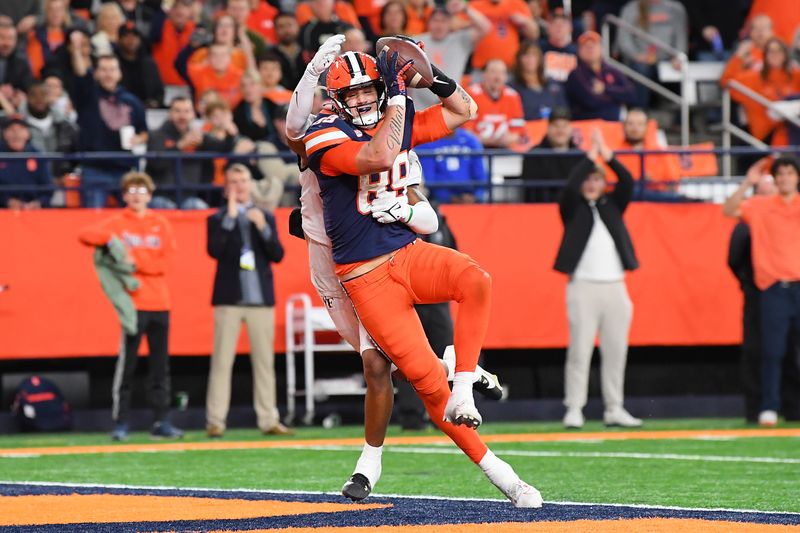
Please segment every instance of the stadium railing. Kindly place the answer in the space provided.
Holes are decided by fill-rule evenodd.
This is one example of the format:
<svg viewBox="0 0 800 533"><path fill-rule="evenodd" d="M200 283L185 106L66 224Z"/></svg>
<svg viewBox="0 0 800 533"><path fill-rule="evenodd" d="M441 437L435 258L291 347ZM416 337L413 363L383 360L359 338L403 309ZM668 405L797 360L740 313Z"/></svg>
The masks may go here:
<svg viewBox="0 0 800 533"><path fill-rule="evenodd" d="M677 157L681 165L681 179L677 181L651 181L645 178L637 181L637 199L655 201L704 201L720 203L738 186L742 176L732 176L728 164L721 175L698 176L692 169L693 161L702 156L718 158L747 157L751 160L773 153L796 155L800 153L800 147L769 148L758 147L699 148L672 148L661 150L633 151L616 151L616 155L632 155L639 158L639 175L645 176L647 157ZM569 151L539 150L523 153L515 151L494 149L459 153L424 150L416 151L421 159L436 157L482 157L491 177L490 182L454 180L427 182L426 187L432 190L443 188L484 189L486 194L482 201L489 203L521 203L525 190L535 190L541 194L535 195L538 202L556 202L558 193L568 176L554 176L552 180L528 180L519 174L524 158L567 157L586 153L579 150ZM138 159L140 168L146 169L146 160L170 160L174 162L174 184L159 186L158 195L169 195L178 205L183 200L199 193L218 197L222 187L210 184L199 185L187 184L183 174L183 162L190 160L212 160L222 158L229 160L249 161L265 158L294 158L293 153L253 154L152 152L134 156L129 152L98 152L90 153L0 153L0 162L23 159L47 162L67 161L77 165L89 161L97 162L124 159ZM75 193L84 190L79 186L0 184L0 196L15 194L52 194L58 191ZM107 185L109 193L118 192L118 183ZM297 189L297 186L287 186L287 190Z"/></svg>

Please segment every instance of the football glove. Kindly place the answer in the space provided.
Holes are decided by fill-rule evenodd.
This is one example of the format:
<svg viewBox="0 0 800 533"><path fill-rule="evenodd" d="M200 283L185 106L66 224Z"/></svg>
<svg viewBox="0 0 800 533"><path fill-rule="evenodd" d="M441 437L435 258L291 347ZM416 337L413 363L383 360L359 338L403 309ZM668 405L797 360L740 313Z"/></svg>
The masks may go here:
<svg viewBox="0 0 800 533"><path fill-rule="evenodd" d="M317 78L329 67L340 53L342 44L345 40L345 36L341 34L337 34L330 37L326 40L318 50L307 67L307 71L313 76Z"/></svg>
<svg viewBox="0 0 800 533"><path fill-rule="evenodd" d="M385 83L387 91L387 97L390 99L395 96L407 96L407 90L404 75L407 70L413 65L413 59L402 65L398 65L398 52L393 52L390 58L385 50L381 50L377 60L377 68Z"/></svg>
<svg viewBox="0 0 800 533"><path fill-rule="evenodd" d="M395 193L383 189L372 202L370 206L373 218L379 222L385 224L397 222L406 223L413 217L413 208L406 202L401 202L400 198L396 197Z"/></svg>

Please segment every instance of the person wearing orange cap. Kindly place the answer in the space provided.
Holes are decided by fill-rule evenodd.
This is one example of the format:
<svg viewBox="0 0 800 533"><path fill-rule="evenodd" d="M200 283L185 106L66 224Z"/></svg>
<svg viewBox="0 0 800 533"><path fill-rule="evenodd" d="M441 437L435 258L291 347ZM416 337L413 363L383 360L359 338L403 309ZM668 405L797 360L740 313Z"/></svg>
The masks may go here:
<svg viewBox="0 0 800 533"><path fill-rule="evenodd" d="M578 38L578 64L568 77L565 86L574 120L600 119L617 122L620 118L622 104L632 105L636 98L636 90L632 83L619 71L611 67L603 61L600 35L593 31L586 31Z"/></svg>

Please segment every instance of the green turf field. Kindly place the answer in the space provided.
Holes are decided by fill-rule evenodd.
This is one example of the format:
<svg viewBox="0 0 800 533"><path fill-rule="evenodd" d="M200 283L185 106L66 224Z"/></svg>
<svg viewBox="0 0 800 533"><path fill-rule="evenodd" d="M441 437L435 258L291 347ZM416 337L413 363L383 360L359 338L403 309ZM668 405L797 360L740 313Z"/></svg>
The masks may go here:
<svg viewBox="0 0 800 533"><path fill-rule="evenodd" d="M511 463L522 477L540 489L546 501L560 501L664 505L700 508L723 508L800 512L800 437L730 439L610 440L575 442L496 443L491 445L496 454ZM0 481L37 481L185 487L272 489L336 492L351 472L359 453L358 447L338 447L331 449L278 449L193 451L14 457L0 457ZM383 476L375 493L497 498L499 494L454 446L415 444L389 447L384 453ZM106 434L63 434L0 437L0 449L111 443ZM680 421L647 421L647 430L704 429L733 429L746 427L735 420L684 420ZM526 424L496 423L482 426L481 434L562 432L560 424ZM361 427L343 427L334 429L300 428L291 440L360 437ZM223 442L265 439L255 430L229 430ZM438 435L438 431L402 432L393 426L391 436ZM203 432L188 432L185 441L208 441ZM129 443L151 443L147 434L134 434ZM588 423L583 433L606 430L598 423Z"/></svg>

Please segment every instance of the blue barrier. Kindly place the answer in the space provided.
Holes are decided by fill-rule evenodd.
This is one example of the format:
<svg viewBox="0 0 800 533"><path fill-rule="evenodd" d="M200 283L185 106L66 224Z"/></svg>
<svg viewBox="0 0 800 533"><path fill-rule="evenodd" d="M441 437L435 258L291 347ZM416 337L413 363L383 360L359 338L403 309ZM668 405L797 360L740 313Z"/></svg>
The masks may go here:
<svg viewBox="0 0 800 533"><path fill-rule="evenodd" d="M127 160L138 161L139 169L146 169L146 162L151 160L174 161L174 185L158 185L159 192L172 194L178 204L184 199L200 193L221 193L221 187L210 184L187 184L183 175L183 162L188 161L205 161L219 159L244 162L263 159L297 159L291 151L268 154L253 153L249 154L214 153L150 152L139 154L128 152L77 152L73 153L0 153L0 162L19 160L34 160L46 162L67 162L78 165L87 162L97 162ZM519 176L506 176L512 178L501 183L481 183L474 181L443 181L425 184L429 189L450 188L471 189L484 188L488 191L486 202L496 202L495 196L503 190L517 190L536 189L552 193L542 201L554 201L558 191L563 186L566 176L557 177L552 180L532 180ZM718 148L710 149L678 149L639 151L616 151L617 155L637 155L640 160L641 175L645 175L646 158L651 155L676 154L711 154L718 156L729 154L733 156L763 156L771 154L798 155L800 147L773 148L769 152L749 147L734 147L729 149ZM486 158L490 170L495 158L512 156L518 158L567 157L585 154L579 150L562 151L550 150L539 150L522 153L510 150L492 149L480 151L452 153L432 150L417 150L420 159L442 156L447 157ZM0 184L0 194L51 194L57 191L84 191L84 186L73 187L58 185ZM704 181L712 185L733 183L729 178L710 177ZM106 189L109 193L118 191L118 183L93 188ZM647 179L639 181L639 192L646 191L648 184ZM287 191L297 190L299 186L286 186ZM696 182L701 178L690 178Z"/></svg>

